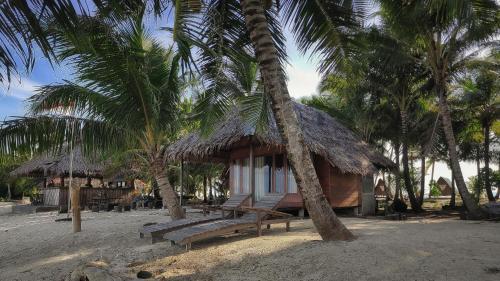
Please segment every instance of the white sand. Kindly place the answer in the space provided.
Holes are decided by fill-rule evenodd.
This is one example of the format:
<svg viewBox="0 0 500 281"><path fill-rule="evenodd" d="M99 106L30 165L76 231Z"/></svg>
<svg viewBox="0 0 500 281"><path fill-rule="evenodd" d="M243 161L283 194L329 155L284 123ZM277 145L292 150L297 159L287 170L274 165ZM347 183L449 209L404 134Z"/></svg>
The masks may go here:
<svg viewBox="0 0 500 281"><path fill-rule="evenodd" d="M264 236L256 238L254 232L213 239L193 244L193 250L186 252L181 248L162 243L150 245L148 239L139 239L137 230L142 223L168 220L160 211L134 211L125 213L83 213L83 233L72 235L70 222L54 222L55 214L14 216L0 216L0 280L62 280L66 274L80 264L95 260L102 260L109 263L112 272L123 277L134 277L138 270L152 271L157 279L176 280L408 280L500 280L500 224L489 222L467 222L454 219L394 221L348 218L342 219L359 238L352 242L321 242L310 220L293 222L291 232L286 233L281 225L264 231Z"/></svg>

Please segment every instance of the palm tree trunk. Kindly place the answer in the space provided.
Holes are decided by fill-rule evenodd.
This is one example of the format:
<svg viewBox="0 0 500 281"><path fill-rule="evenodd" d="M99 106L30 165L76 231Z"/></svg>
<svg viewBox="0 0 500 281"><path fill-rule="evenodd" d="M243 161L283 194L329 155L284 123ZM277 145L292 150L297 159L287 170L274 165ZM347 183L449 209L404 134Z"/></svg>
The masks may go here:
<svg viewBox="0 0 500 281"><path fill-rule="evenodd" d="M489 167L490 157L490 128L489 124L485 123L487 124L483 124L484 130L483 128L484 134L484 164L485 176L484 181L485 185L485 189L487 193L488 199L490 201L495 202L496 200L494 196L491 188L490 173Z"/></svg>
<svg viewBox="0 0 500 281"><path fill-rule="evenodd" d="M7 200L11 200L12 195L11 194L11 188L10 183L7 183L7 193L8 191L7 196Z"/></svg>
<svg viewBox="0 0 500 281"><path fill-rule="evenodd" d="M408 194L410 201L411 207L414 212L420 212L421 210L419 203L416 198L411 180L410 174L408 154L408 147L407 130L408 126L407 125L407 112L403 110L399 113L401 114L402 144L402 148L403 176L406 190Z"/></svg>
<svg viewBox="0 0 500 281"><path fill-rule="evenodd" d="M210 204L214 204L213 188L212 181L212 177L210 176L208 177L209 191L209 200Z"/></svg>
<svg viewBox="0 0 500 281"><path fill-rule="evenodd" d="M294 106L287 89L284 73L269 28L261 0L240 0L247 28L250 34L250 38L253 44L257 61L259 65L265 93L270 97L273 111L279 131L286 145L286 149L300 192L304 198L305 204L316 228L323 240L353 240L354 236L337 217L324 195L314 167L310 152L304 141L303 133L298 121Z"/></svg>
<svg viewBox="0 0 500 281"><path fill-rule="evenodd" d="M395 195L394 199L399 199L403 200L402 196L400 196L401 192L400 177L400 146L399 142L396 142L394 145L395 157L395 162L397 170L396 169L395 178Z"/></svg>
<svg viewBox="0 0 500 281"><path fill-rule="evenodd" d="M203 178L203 202L206 203L207 203L207 176L204 175Z"/></svg>
<svg viewBox="0 0 500 281"><path fill-rule="evenodd" d="M451 183L451 194L450 203L450 207L455 208L456 206L456 200L455 183L455 179L453 171L452 170Z"/></svg>
<svg viewBox="0 0 500 281"><path fill-rule="evenodd" d="M477 175L476 198L475 198L477 203L479 203L481 196L481 188L483 184L483 181L481 173L480 161L481 157L479 148L477 149L476 158L476 165Z"/></svg>
<svg viewBox="0 0 500 281"><path fill-rule="evenodd" d="M421 161L421 168L420 187L420 195L419 202L420 206L422 206L424 201L425 185L426 167L426 159L424 154L422 152Z"/></svg>
<svg viewBox="0 0 500 281"><path fill-rule="evenodd" d="M449 205L450 207L455 208L456 206L456 198L455 185L455 181L453 173L453 171L452 170L451 179L451 193Z"/></svg>
<svg viewBox="0 0 500 281"><path fill-rule="evenodd" d="M431 175L430 183L431 181L431 184L434 180L435 163L435 161L436 160L432 159Z"/></svg>
<svg viewBox="0 0 500 281"><path fill-rule="evenodd" d="M178 197L170 183L168 179L167 174L161 161L156 161L153 167L154 177L156 181L162 197L163 206L168 208L170 214L171 220L177 220L185 218L185 215L179 202Z"/></svg>
<svg viewBox="0 0 500 281"><path fill-rule="evenodd" d="M452 126L451 116L445 94L444 87L440 91L439 86L436 86L436 91L438 92L439 100L439 106L443 125L443 129L448 146L449 153L452 171L457 184L457 188L464 204L468 211L470 219L478 219L483 216L482 212L478 205L473 199L467 189L462 173L460 166L456 148L456 143Z"/></svg>

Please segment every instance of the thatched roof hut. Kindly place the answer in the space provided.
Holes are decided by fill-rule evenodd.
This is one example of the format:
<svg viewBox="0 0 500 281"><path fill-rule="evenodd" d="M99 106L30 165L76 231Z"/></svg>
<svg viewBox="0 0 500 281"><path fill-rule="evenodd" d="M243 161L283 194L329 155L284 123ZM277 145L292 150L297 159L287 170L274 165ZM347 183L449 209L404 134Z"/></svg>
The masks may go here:
<svg viewBox="0 0 500 281"><path fill-rule="evenodd" d="M437 184L439 188L441 193L440 195L443 196L451 196L452 192L452 181L448 178L444 177L440 177L437 181Z"/></svg>
<svg viewBox="0 0 500 281"><path fill-rule="evenodd" d="M328 160L331 165L338 168L341 172L354 174L365 175L372 173L378 169L385 168L390 169L394 167L394 163L371 147L338 121L326 113L311 107L297 103L293 104L303 130L306 144L310 151ZM236 109L222 122L216 126L214 131L208 138L204 138L198 133L191 134L173 144L168 151L168 157L176 160L199 161L212 161L216 160L227 161L228 152L232 147L243 139L247 139L255 144L279 147L284 145L273 117L270 118L268 131L262 133L256 132L255 127L249 125L243 121L238 111Z"/></svg>
<svg viewBox="0 0 500 281"><path fill-rule="evenodd" d="M35 176L33 177L41 176L64 176L69 174L70 168L70 154L69 149L64 149L59 153L54 154L48 153L44 154L27 161L11 172L11 176ZM73 152L73 175L76 177L98 177L102 176L104 169L104 163L97 161L93 161L84 156L80 146L76 146Z"/></svg>

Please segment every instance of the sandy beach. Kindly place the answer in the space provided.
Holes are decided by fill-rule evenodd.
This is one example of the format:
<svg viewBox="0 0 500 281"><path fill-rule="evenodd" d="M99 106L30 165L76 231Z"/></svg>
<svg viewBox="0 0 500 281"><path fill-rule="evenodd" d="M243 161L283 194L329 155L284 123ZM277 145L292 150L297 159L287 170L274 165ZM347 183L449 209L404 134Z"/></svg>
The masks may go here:
<svg viewBox="0 0 500 281"><path fill-rule="evenodd" d="M156 280L500 280L498 257L500 250L500 223L461 221L457 219L422 219L414 218L407 221L387 221L378 219L342 218L343 222L358 236L357 240L350 242L322 242L309 219L294 221L288 234L280 224L264 232L264 236L256 237L254 232L233 234L228 237L216 238L193 244L193 249L187 253L183 248L165 243L150 244L150 239L140 239L137 230L143 223L168 221L163 210L143 210L122 213L108 212L95 213L83 212L82 233L71 234L71 222L55 222L55 218L64 218L63 214L52 213L0 216L0 280L62 280L78 266L93 261L107 263L110 273L125 280L134 280L138 271L143 270L151 272Z"/></svg>

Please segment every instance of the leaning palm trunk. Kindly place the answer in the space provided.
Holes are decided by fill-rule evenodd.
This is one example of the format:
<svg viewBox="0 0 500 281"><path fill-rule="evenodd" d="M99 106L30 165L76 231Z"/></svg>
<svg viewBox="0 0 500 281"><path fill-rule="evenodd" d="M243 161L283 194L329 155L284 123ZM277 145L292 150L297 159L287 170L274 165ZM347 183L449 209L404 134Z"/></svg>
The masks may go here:
<svg viewBox="0 0 500 281"><path fill-rule="evenodd" d="M485 171L484 176L485 189L487 193L488 199L488 200L493 202L496 201L491 188L491 183L489 166L490 158L490 154L489 150L490 146L490 127L489 125L486 121L484 125L483 123L484 141L484 169Z"/></svg>
<svg viewBox="0 0 500 281"><path fill-rule="evenodd" d="M261 0L241 0L241 4L246 23L259 65L265 93L270 97L273 111L280 133L286 144L286 148L299 189L304 199L306 207L318 232L324 240L351 240L355 237L342 223L335 214L324 195L315 170L310 152L305 144L302 130L300 126L287 89L284 75L270 31Z"/></svg>
<svg viewBox="0 0 500 281"><path fill-rule="evenodd" d="M398 142L394 144L395 158L395 162L397 169L395 173L395 194L394 199L399 199L403 200L402 196L400 196L401 194L400 175L400 147L399 142Z"/></svg>
<svg viewBox="0 0 500 281"><path fill-rule="evenodd" d="M473 199L468 191L462 174L456 149L456 143L452 127L451 117L445 95L444 90L439 90L439 86L435 89L438 91L440 112L442 120L443 125L443 129L448 146L449 154L451 165L453 177L456 182L458 190L463 202L469 213L470 218L474 219L478 219L482 217L482 212L477 203Z"/></svg>
<svg viewBox="0 0 500 281"><path fill-rule="evenodd" d="M168 208L170 215L171 219L174 220L185 218L185 215L179 202L177 195L174 191L168 179L166 172L161 163L156 163L153 168L154 170L154 177L158 185L159 190L162 197L163 206Z"/></svg>
<svg viewBox="0 0 500 281"><path fill-rule="evenodd" d="M421 208L416 198L413 188L412 182L410 177L410 173L408 155L408 143L407 134L408 130L407 119L407 112L403 110L401 112L402 146L402 150L403 174L405 186L408 196L410 200L411 207L414 212L420 212Z"/></svg>
<svg viewBox="0 0 500 281"><path fill-rule="evenodd" d="M422 151L421 160L421 170L420 185L420 189L419 202L420 206L422 206L424 201L425 185L425 181L426 169L425 171L426 165L425 160L425 156ZM422 150L423 152L423 147Z"/></svg>

